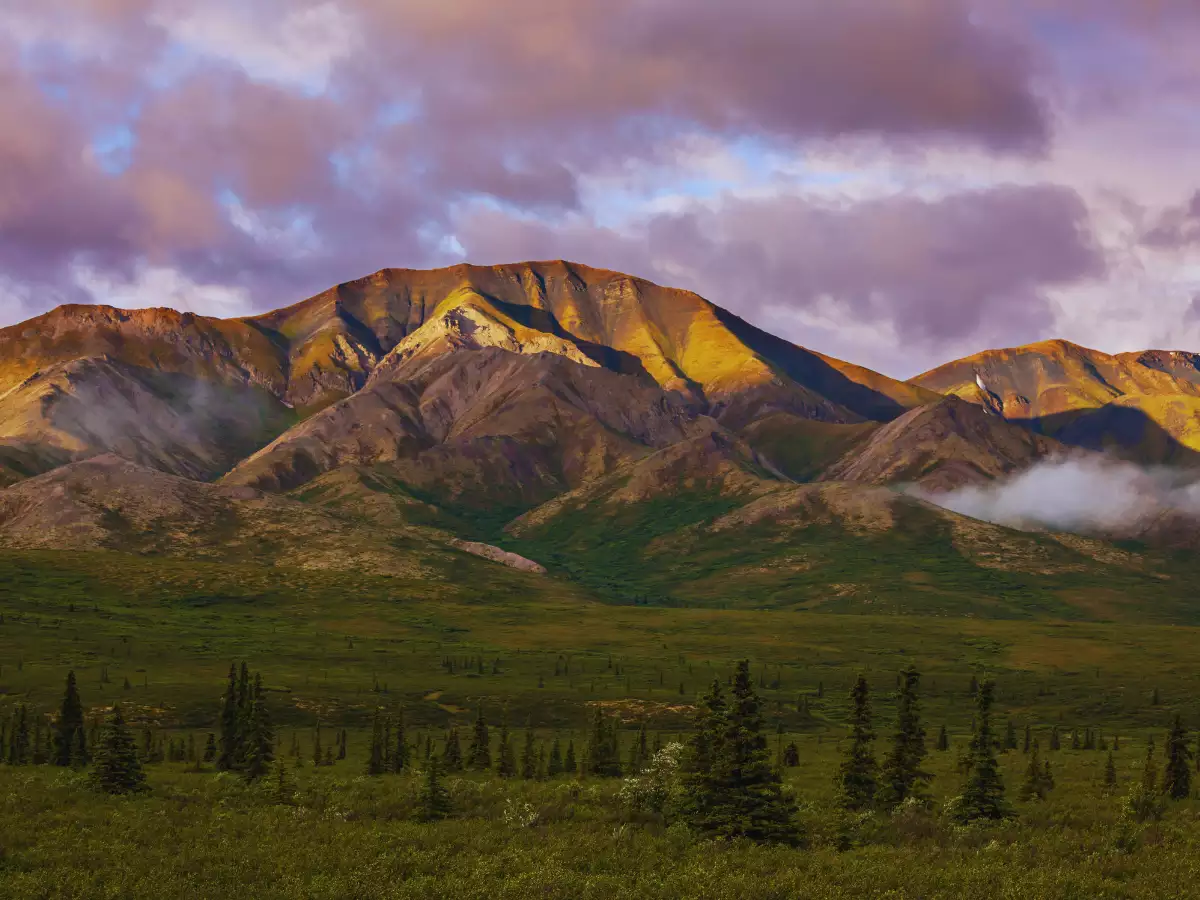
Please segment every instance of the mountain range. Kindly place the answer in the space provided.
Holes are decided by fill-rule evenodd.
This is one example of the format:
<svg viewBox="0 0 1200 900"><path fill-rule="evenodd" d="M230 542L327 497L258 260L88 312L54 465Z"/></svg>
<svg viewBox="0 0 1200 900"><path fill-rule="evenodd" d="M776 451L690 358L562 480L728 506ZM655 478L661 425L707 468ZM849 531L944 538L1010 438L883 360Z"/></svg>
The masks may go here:
<svg viewBox="0 0 1200 900"><path fill-rule="evenodd" d="M164 309L66 305L0 332L0 546L15 552L88 549L305 568L343 568L388 575L454 572L468 557L529 572L530 579L567 581L610 602L946 611L968 602L993 614L1080 613L1079 590L1161 592L1190 572L1191 533L1174 518L1169 549L1156 546L1155 532L1081 535L1019 531L959 515L936 505L937 493L1000 480L1047 460L1103 454L1143 465L1193 467L1200 452L1200 354L1163 350L1113 356L1059 341L980 353L903 382L779 339L693 293L574 263L554 261L427 271L387 269L262 316L222 320Z"/></svg>

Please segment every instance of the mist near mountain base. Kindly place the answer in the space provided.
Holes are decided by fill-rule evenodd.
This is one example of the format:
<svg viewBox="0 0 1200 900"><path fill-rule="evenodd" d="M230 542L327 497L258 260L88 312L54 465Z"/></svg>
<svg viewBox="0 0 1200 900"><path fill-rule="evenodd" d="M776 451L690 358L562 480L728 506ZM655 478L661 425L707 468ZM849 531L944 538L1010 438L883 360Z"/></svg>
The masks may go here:
<svg viewBox="0 0 1200 900"><path fill-rule="evenodd" d="M1200 518L1200 478L1194 473L1164 467L1148 468L1105 457L1067 458L1050 459L1009 477L984 485L973 485L938 494L913 488L910 493L949 510L986 521L1026 530L1052 530L1094 533L1128 533L1168 513Z"/></svg>

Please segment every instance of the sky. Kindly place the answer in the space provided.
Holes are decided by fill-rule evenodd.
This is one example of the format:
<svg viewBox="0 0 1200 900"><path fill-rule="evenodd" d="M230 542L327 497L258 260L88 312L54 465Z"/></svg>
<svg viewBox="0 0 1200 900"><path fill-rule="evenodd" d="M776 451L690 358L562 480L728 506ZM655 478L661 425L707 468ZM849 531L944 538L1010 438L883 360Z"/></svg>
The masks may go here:
<svg viewBox="0 0 1200 900"><path fill-rule="evenodd" d="M978 350L1058 337L1110 352L1155 348L1200 350L1200 53L1200 3L1188 0L245 0L0 0L0 325L14 324L67 301L173 307L218 316L244 315L285 305L379 269L564 258L688 288L789 340L902 378Z"/></svg>

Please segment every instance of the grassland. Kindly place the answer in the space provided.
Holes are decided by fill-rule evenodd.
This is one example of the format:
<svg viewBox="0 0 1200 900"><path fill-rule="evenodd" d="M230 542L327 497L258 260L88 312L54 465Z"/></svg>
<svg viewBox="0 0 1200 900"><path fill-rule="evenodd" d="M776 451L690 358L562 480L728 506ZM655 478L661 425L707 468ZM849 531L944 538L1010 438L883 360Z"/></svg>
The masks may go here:
<svg viewBox="0 0 1200 900"><path fill-rule="evenodd" d="M991 676L998 684L999 716L1041 737L1089 727L1120 741L1120 795L1139 773L1146 740L1162 735L1173 714L1200 722L1200 628L1136 621L1132 597L1116 617L840 614L801 608L730 609L606 604L582 587L464 559L463 570L421 580L156 559L112 553L24 553L0 554L0 717L19 701L44 714L55 708L67 668L75 669L88 715L119 700L137 724L169 737L211 732L230 660L246 660L264 675L282 748L296 738L306 753L315 724L350 730L350 758L327 769L295 769L287 803L232 776L187 772L181 763L151 766L151 795L127 800L98 797L70 771L0 766L0 896L23 897L645 897L1198 897L1200 804L1176 803L1162 823L1133 827L1120 822L1121 799L1100 789L1104 753L1066 750L1050 755L1059 783L1047 804L1021 806L1018 821L985 829L956 829L935 815L847 820L834 810L831 785L850 681L861 670L876 688L879 729L889 728L896 671L911 661L921 669L928 730L947 725L956 747L931 759L939 804L959 789L955 760L971 723L970 679ZM481 704L491 721L579 742L595 703L621 715L626 745L642 721L665 741L685 732L696 692L746 657L760 680L771 740L798 741L802 766L787 771L810 840L803 850L708 843L665 821L629 815L608 781L509 782L467 775L451 778L456 817L430 826L411 821L419 776L362 777L367 725L376 708L404 714L414 741L435 741L454 723L465 729ZM504 819L511 803L531 804L538 824L518 828ZM1002 757L1010 790L1018 783L1025 758L1019 751ZM484 674L463 662L482 657Z"/></svg>

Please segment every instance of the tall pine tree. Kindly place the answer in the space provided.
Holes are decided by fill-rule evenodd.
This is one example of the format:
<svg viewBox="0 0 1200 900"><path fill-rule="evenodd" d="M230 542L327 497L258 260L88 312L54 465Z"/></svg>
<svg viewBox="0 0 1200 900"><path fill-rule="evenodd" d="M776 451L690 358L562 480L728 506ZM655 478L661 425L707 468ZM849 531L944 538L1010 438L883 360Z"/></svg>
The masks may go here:
<svg viewBox="0 0 1200 900"><path fill-rule="evenodd" d="M994 683L989 680L979 685L976 694L977 707L974 730L967 757L968 772L966 785L955 810L955 818L964 823L982 820L996 820L1010 817L1011 811L1005 798L1003 782L995 752L995 737L991 722L991 713L994 702Z"/></svg>
<svg viewBox="0 0 1200 900"><path fill-rule="evenodd" d="M77 686L74 670L68 672L64 695L55 727L51 762L55 765L65 767L74 764L86 764L86 745L84 741L84 730L83 709Z"/></svg>
<svg viewBox="0 0 1200 900"><path fill-rule="evenodd" d="M245 720L245 728L241 743L244 762L243 775L248 781L256 781L270 772L270 765L274 760L274 734L271 724L260 675L256 674L248 702L248 708Z"/></svg>
<svg viewBox="0 0 1200 900"><path fill-rule="evenodd" d="M682 810L686 821L698 831L725 838L744 837L752 840L795 844L800 836L794 818L796 810L794 800L783 793L779 773L771 766L767 740L764 733L760 702L747 660L738 663L733 679L730 700L727 705L718 680L702 700L686 761Z"/></svg>
<svg viewBox="0 0 1200 900"><path fill-rule="evenodd" d="M490 748L490 737L482 706L480 706L473 728L472 741L468 750L467 764L469 768L478 771L486 771L491 769L492 763Z"/></svg>
<svg viewBox="0 0 1200 900"><path fill-rule="evenodd" d="M932 779L932 775L920 768L926 756L925 732L920 716L919 684L921 675L911 666L901 673L901 684L897 704L897 722L891 748L882 767L878 792L879 803L885 808L894 808L911 797L917 800L924 799L924 786Z"/></svg>
<svg viewBox="0 0 1200 900"><path fill-rule="evenodd" d="M220 717L219 748L216 764L217 770L228 771L234 769L237 753L238 731L238 707L237 692L238 682L236 665L231 663L226 691L224 695Z"/></svg>
<svg viewBox="0 0 1200 900"><path fill-rule="evenodd" d="M874 732L872 728L872 717L869 688L864 676L860 673L850 693L851 707L848 736L850 741L846 756L839 767L836 779L839 804L843 809L857 811L869 808L874 801L877 790L877 765L873 750Z"/></svg>
<svg viewBox="0 0 1200 900"><path fill-rule="evenodd" d="M90 775L91 782L97 789L110 794L128 794L147 790L145 775L142 769L134 739L124 720L119 706L114 706L101 731L95 751L94 765Z"/></svg>
<svg viewBox="0 0 1200 900"><path fill-rule="evenodd" d="M1176 715L1172 728L1168 736L1165 750L1167 759L1163 777L1163 793L1175 800L1185 799L1190 795L1191 775L1190 759L1191 753L1188 743L1188 734L1180 716Z"/></svg>

